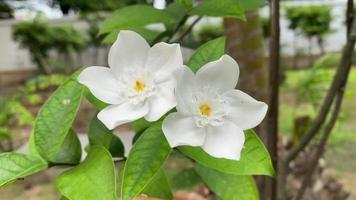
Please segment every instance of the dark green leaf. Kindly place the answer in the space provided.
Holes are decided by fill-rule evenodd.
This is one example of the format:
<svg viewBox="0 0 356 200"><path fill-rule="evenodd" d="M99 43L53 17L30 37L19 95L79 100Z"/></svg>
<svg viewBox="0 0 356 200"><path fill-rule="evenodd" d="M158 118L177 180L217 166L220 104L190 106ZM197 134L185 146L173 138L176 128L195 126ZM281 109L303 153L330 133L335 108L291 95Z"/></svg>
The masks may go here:
<svg viewBox="0 0 356 200"><path fill-rule="evenodd" d="M218 59L224 54L225 48L225 37L221 37L216 39L215 39L208 42L204 44L195 51L195 52L189 60L187 65L191 68L193 72L196 72L201 67L205 64L209 62L214 61Z"/></svg>
<svg viewBox="0 0 356 200"><path fill-rule="evenodd" d="M189 14L194 15L207 16L226 17L230 17L237 18L245 20L244 9L240 2L236 0L207 0L195 7L193 7Z"/></svg>
<svg viewBox="0 0 356 200"><path fill-rule="evenodd" d="M239 175L265 175L274 176L275 174L269 154L264 145L252 129L245 132L245 142L244 147L241 153L241 158L239 161L231 160L220 158L215 158L211 156L204 152L201 148L188 146L183 146L178 148L182 153L195 160L199 163L213 169L226 173L234 174Z"/></svg>
<svg viewBox="0 0 356 200"><path fill-rule="evenodd" d="M125 29L126 30L131 30L136 32L146 39L147 42L152 45L153 43L156 39L161 33L160 31L153 30L141 27L130 27ZM121 30L122 29L117 29L119 30L114 30L109 33L104 39L102 43L105 44L113 44L116 40L118 35Z"/></svg>
<svg viewBox="0 0 356 200"><path fill-rule="evenodd" d="M154 197L162 199L173 199L173 195L168 181L166 176L163 170L159 170L148 185L145 187L142 193L142 194L146 195L150 197Z"/></svg>
<svg viewBox="0 0 356 200"><path fill-rule="evenodd" d="M47 168L47 163L40 159L36 157L24 155L12 152L8 152L10 153L4 153L0 154L0 186L2 186L8 183L27 176L31 175L40 171Z"/></svg>
<svg viewBox="0 0 356 200"><path fill-rule="evenodd" d="M166 12L171 15L171 16L175 18L175 22L177 23L167 24L166 23L166 27L170 32L174 31L174 30L185 16L186 15L186 11L185 7L181 3L176 2L169 4L170 5L166 8ZM172 34L174 34L173 32Z"/></svg>
<svg viewBox="0 0 356 200"><path fill-rule="evenodd" d="M199 184L201 181L201 179L194 169L195 168L188 168L183 170L173 177L172 182L172 187L174 190L178 190L191 189L195 186Z"/></svg>
<svg viewBox="0 0 356 200"><path fill-rule="evenodd" d="M222 200L259 200L259 194L254 179L250 176L233 175L220 172L206 167L202 165L196 164L195 169L200 176L203 180L214 193Z"/></svg>
<svg viewBox="0 0 356 200"><path fill-rule="evenodd" d="M76 79L80 71L75 73L66 81L53 93L42 107L36 119L34 126L34 139L37 151L44 159L52 163L58 163L75 164L80 161L81 154L79 141L73 130L70 130L80 105L83 89L82 85L78 83Z"/></svg>
<svg viewBox="0 0 356 200"><path fill-rule="evenodd" d="M107 149L111 154L114 157L123 157L124 155L124 146L120 139L115 135L114 135L112 130L107 129L105 126L95 115L90 124L88 135L89 139L89 144L92 145L100 145Z"/></svg>
<svg viewBox="0 0 356 200"><path fill-rule="evenodd" d="M74 200L116 200L117 198L116 194L115 167L110 154L106 149L100 146L92 146L87 157L84 162L72 169L61 174L56 181L57 188L58 188L62 195L69 199Z"/></svg>
<svg viewBox="0 0 356 200"><path fill-rule="evenodd" d="M169 14L164 10L160 10L148 5L135 5L124 7L120 9L113 13L114 14L104 21L100 28L100 34L110 32L115 30L115 31L133 28L143 27L150 24L157 23L162 23L167 24L174 23L175 19Z"/></svg>
<svg viewBox="0 0 356 200"><path fill-rule="evenodd" d="M136 142L133 146L129 154L124 170L124 175L123 175L121 192L122 200L130 200L134 198L141 193L147 184L152 180L155 175L160 169L169 155L171 151L171 149L161 129L161 124L157 123L146 130L140 138Z"/></svg>

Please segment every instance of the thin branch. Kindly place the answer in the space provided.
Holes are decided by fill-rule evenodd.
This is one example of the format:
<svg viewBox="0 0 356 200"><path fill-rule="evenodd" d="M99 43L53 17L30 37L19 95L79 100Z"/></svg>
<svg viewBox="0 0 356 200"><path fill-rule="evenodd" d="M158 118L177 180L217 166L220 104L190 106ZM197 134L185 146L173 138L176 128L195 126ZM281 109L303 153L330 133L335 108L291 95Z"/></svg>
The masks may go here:
<svg viewBox="0 0 356 200"><path fill-rule="evenodd" d="M268 149L271 155L273 165L278 174L278 150L277 146L278 142L278 121L279 99L279 88L280 66L280 33L279 4L279 0L271 0L270 3L271 27L270 50L269 66L270 96L270 109L268 113L268 125L269 136L267 142ZM276 179L271 180L271 186L266 189L270 191L271 199L277 199L277 183Z"/></svg>
<svg viewBox="0 0 356 200"><path fill-rule="evenodd" d="M202 19L202 16L200 16L193 21L193 22L184 33L180 36L178 38L175 42L179 42L183 40L192 30L195 25Z"/></svg>
<svg viewBox="0 0 356 200"><path fill-rule="evenodd" d="M327 141L336 122L337 121L341 106L344 94L344 88L345 87L341 88L336 98L335 104L331 119L330 120L326 126L324 130L324 133L319 144L313 157L311 160L310 166L306 174L302 183L302 185L296 196L295 200L299 200L303 199L304 194L307 188L310 184L311 182L312 176L317 166L318 166L319 160L322 156L325 150L325 147L327 143Z"/></svg>
<svg viewBox="0 0 356 200"><path fill-rule="evenodd" d="M178 31L185 23L189 17L188 15L184 15L178 24L175 29L172 33L169 38L167 38L166 42L169 43L172 39L174 36Z"/></svg>

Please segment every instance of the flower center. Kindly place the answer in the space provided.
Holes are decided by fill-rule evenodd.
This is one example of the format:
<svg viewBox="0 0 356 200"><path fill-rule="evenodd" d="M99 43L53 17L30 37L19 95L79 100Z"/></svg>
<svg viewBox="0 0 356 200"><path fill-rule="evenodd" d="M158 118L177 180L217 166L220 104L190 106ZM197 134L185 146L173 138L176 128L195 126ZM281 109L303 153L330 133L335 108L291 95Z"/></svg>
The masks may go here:
<svg viewBox="0 0 356 200"><path fill-rule="evenodd" d="M127 68L122 72L122 76L121 76L118 81L121 92L124 98L126 98L131 102L134 104L138 104L144 102L148 97L152 96L155 92L155 84L152 78L152 74L151 72L141 68Z"/></svg>
<svg viewBox="0 0 356 200"><path fill-rule="evenodd" d="M146 85L145 84L141 82L136 80L135 83L135 89L137 92L141 92L145 89Z"/></svg>
<svg viewBox="0 0 356 200"><path fill-rule="evenodd" d="M208 87L204 87L200 89L202 90L196 92L193 96L191 107L191 110L194 116L195 122L198 127L204 127L209 125L214 126L220 126L225 121L226 113L227 115L226 108L226 103L222 97L218 93L215 88Z"/></svg>
<svg viewBox="0 0 356 200"><path fill-rule="evenodd" d="M211 112L211 107L207 104L202 104L200 107L200 111L202 115L206 116L210 116Z"/></svg>

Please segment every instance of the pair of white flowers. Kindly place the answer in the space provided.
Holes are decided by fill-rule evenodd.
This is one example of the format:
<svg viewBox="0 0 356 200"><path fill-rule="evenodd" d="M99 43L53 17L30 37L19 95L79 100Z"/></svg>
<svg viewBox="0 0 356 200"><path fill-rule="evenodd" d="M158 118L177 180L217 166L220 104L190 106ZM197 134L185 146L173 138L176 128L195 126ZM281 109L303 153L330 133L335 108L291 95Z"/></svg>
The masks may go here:
<svg viewBox="0 0 356 200"><path fill-rule="evenodd" d="M199 146L206 152L212 156L222 158L238 160L245 140L243 131L257 126L263 119L267 110L267 104L257 101L242 91L234 89L238 81L239 71L238 65L229 55L223 55L219 60L205 64L194 74L188 67L184 66L179 44L169 44L161 42L156 44L152 47L137 33L130 31L121 31L116 41L110 49L108 61L110 68L94 66L84 69L78 78L79 82L89 88L92 94L102 101L111 104L99 112L98 117L109 129L113 129L119 125L133 121L143 117L149 121L156 121L173 108L177 107L177 112L171 113L164 119L162 129L171 147L183 145Z"/></svg>

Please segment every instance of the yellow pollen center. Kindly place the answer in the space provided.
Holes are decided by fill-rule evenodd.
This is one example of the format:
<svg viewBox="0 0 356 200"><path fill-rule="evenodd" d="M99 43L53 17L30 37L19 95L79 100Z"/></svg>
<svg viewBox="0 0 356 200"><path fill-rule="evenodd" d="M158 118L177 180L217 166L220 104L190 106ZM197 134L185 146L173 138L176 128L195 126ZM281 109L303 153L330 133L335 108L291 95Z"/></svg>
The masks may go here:
<svg viewBox="0 0 356 200"><path fill-rule="evenodd" d="M202 104L200 107L200 111L202 115L209 116L211 112L211 107L210 106L206 104Z"/></svg>
<svg viewBox="0 0 356 200"><path fill-rule="evenodd" d="M136 81L135 84L135 89L138 93L139 92L143 91L146 86L145 85L145 84L139 81Z"/></svg>

